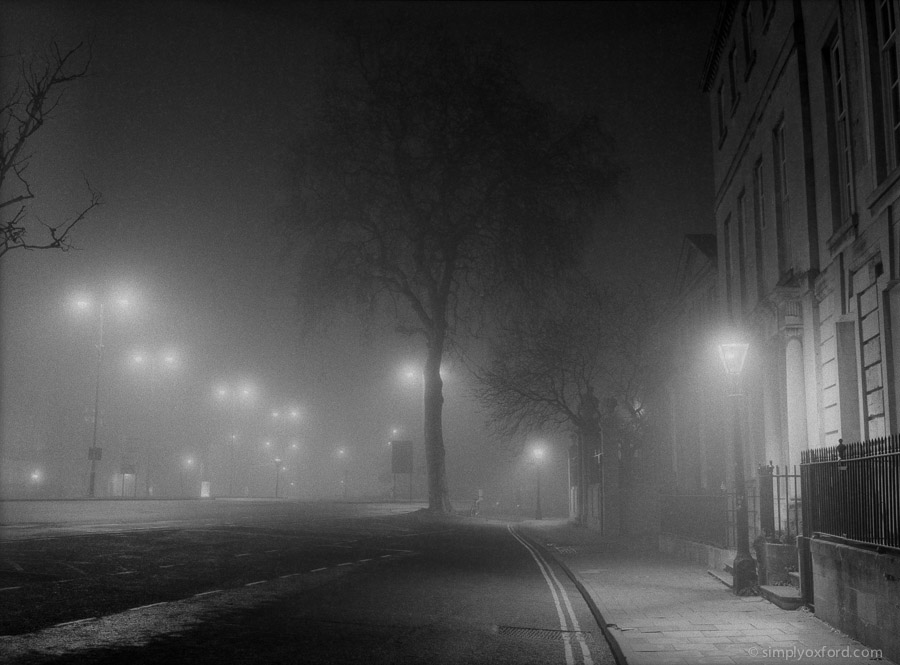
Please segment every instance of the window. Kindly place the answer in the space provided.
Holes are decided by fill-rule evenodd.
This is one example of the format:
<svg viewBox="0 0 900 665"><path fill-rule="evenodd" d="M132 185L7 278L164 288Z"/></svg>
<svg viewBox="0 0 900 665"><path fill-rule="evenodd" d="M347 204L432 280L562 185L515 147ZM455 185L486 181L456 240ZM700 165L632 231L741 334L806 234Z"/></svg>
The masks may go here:
<svg viewBox="0 0 900 665"><path fill-rule="evenodd" d="M829 42L825 54L826 74L829 84L827 88L829 95L827 109L829 136L829 146L832 157L830 161L832 183L833 231L837 231L844 223L851 219L854 212L853 165L851 150L850 125L847 97L845 67L842 44L837 32Z"/></svg>
<svg viewBox="0 0 900 665"><path fill-rule="evenodd" d="M746 204L746 196L743 190L739 194L737 199L736 220L736 232L737 238L736 259L738 286L737 291L739 294L742 305L746 306L747 301L746 258L745 236Z"/></svg>
<svg viewBox="0 0 900 665"><path fill-rule="evenodd" d="M732 46L728 56L729 93L730 95L729 99L732 112L736 106L739 99L739 96L737 91L736 72L736 46Z"/></svg>
<svg viewBox="0 0 900 665"><path fill-rule="evenodd" d="M719 135L720 144L724 140L726 133L724 97L724 82L721 82L717 90L717 115Z"/></svg>
<svg viewBox="0 0 900 665"><path fill-rule="evenodd" d="M753 170L753 191L752 191L754 210L755 265L757 280L756 280L758 296L761 300L764 290L763 237L762 231L766 228L765 197L762 160L758 159Z"/></svg>
<svg viewBox="0 0 900 665"><path fill-rule="evenodd" d="M745 67L745 79L749 77L750 72L755 62L756 56L753 39L754 39L753 12L752 14L753 2L747 2L744 9L742 20Z"/></svg>
<svg viewBox="0 0 900 665"><path fill-rule="evenodd" d="M783 274L790 268L789 261L790 252L789 241L790 217L790 193L788 182L787 157L785 135L785 124L783 119L776 127L773 133L773 148L775 179L776 235L779 273Z"/></svg>
<svg viewBox="0 0 900 665"><path fill-rule="evenodd" d="M725 297L729 315L733 316L735 310L734 305L734 294L733 255L732 250L731 215L729 214L724 221L723 232L725 269Z"/></svg>
<svg viewBox="0 0 900 665"><path fill-rule="evenodd" d="M880 58L881 90L884 118L885 137L888 149L887 166L889 170L898 166L898 156L900 156L900 64L898 64L898 51L895 0L878 0L877 23L877 40Z"/></svg>

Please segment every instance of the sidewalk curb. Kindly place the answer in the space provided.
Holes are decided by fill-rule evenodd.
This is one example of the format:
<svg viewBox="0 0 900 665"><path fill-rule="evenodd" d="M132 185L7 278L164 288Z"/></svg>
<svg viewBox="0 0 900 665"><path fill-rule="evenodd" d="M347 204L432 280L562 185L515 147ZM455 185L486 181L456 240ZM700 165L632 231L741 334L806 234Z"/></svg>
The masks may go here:
<svg viewBox="0 0 900 665"><path fill-rule="evenodd" d="M595 620L609 644L618 665L626 665L629 661L636 662L636 653L627 644L623 645L613 633L614 624L610 624L604 617L611 614L590 592L581 576L571 568L567 564L557 553L551 551L524 530L516 526L515 530L532 545L551 558L559 565L577 588L587 604Z"/></svg>

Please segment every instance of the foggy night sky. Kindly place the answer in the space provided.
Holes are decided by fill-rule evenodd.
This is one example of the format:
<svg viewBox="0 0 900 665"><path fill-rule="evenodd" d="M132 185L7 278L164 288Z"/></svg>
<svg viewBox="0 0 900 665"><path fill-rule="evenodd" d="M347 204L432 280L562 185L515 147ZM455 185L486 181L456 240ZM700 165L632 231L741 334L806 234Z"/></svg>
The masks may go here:
<svg viewBox="0 0 900 665"><path fill-rule="evenodd" d="M1 445L41 439L57 392L74 395L79 408L91 402L93 348L90 325L75 320L65 303L74 294L121 283L135 286L142 304L136 319L109 324L110 354L142 341L147 349L173 344L181 351L190 385L210 392L216 380L252 376L270 400L299 400L309 410L329 408L331 436L351 441L379 437L398 409L418 423L419 396L398 408L397 367L415 358L413 341L391 338L364 349L353 330L337 331L328 344L313 353L296 345L290 266L278 263L280 240L272 230L288 199L279 159L302 116L314 73L328 53L327 27L347 14L385 11L397 4L191 2L0 2L0 50L5 77L15 54L32 52L56 40L62 47L93 41L91 76L69 87L54 120L35 137L30 175L37 196L31 212L47 222L72 214L86 198L82 173L107 201L75 230L76 252L10 252L0 265ZM616 203L605 215L594 260L608 272L667 287L675 268L683 233L713 232L711 148L708 102L697 86L718 7L716 2L428 3L405 5L410 11L462 20L499 33L520 52L525 82L540 94L568 108L597 112L629 171ZM448 396L445 432L451 493L466 493L459 440L468 437L472 449L484 435L457 422L470 420L467 398Z"/></svg>

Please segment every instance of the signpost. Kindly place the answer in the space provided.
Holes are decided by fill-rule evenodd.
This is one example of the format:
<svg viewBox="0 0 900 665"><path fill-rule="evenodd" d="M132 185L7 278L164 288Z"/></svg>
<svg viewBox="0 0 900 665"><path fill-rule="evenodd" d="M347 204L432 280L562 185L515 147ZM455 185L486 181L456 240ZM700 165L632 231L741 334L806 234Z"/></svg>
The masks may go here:
<svg viewBox="0 0 900 665"><path fill-rule="evenodd" d="M400 440L400 441L390 441L392 452L392 470L394 485L394 498L396 498L396 474L408 474L409 478L409 501L412 501L413 450L413 441Z"/></svg>

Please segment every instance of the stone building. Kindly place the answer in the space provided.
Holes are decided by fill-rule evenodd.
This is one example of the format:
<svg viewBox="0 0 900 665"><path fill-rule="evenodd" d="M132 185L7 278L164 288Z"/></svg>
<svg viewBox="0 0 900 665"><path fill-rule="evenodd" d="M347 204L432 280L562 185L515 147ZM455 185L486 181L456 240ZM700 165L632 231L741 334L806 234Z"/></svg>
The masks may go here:
<svg viewBox="0 0 900 665"><path fill-rule="evenodd" d="M702 85L712 104L716 220L720 293L725 316L746 334L751 346L746 373L748 470L768 460L782 466L799 464L801 450L880 436L897 430L898 393L892 381L900 355L896 208L900 192L900 92L897 19L900 9L895 0L786 1L744 0L723 2L702 76Z"/></svg>

